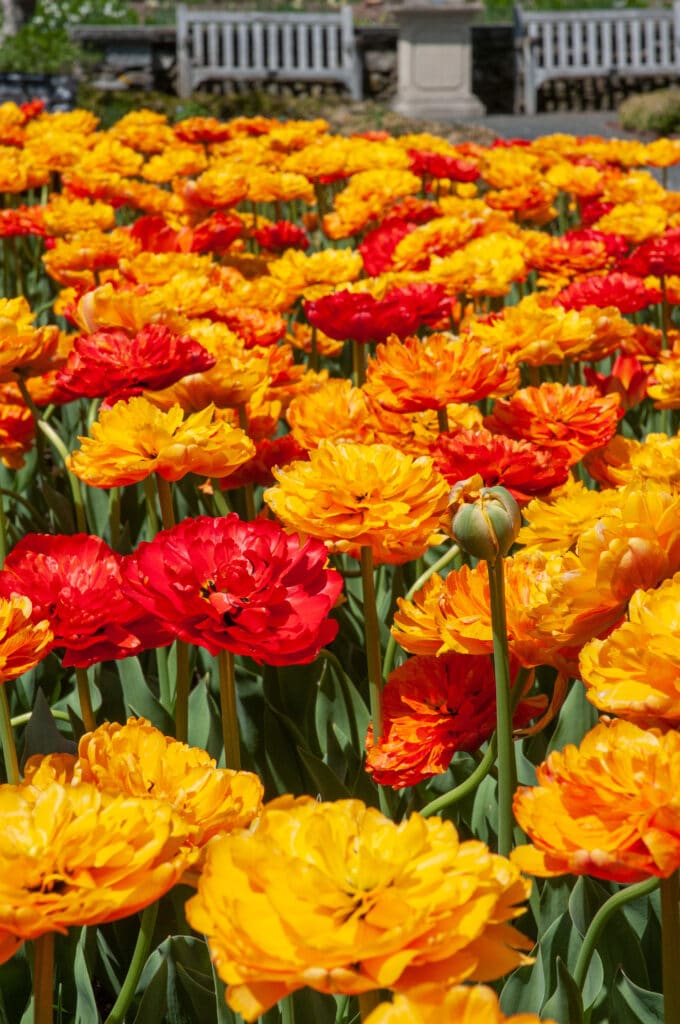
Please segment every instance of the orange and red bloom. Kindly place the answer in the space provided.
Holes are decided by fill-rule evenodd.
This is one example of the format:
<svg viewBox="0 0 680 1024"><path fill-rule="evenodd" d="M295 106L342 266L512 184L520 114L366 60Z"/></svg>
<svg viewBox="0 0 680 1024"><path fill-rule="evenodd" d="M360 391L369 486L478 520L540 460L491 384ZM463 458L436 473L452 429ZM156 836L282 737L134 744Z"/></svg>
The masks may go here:
<svg viewBox="0 0 680 1024"><path fill-rule="evenodd" d="M411 658L391 673L382 694L383 730L381 738L374 744L372 730L368 733L366 769L379 784L397 788L414 785L447 769L456 750L474 752L490 737L496 726L495 689L493 665L489 656L476 656L447 652L438 657L418 656ZM541 710L541 699L520 704L515 714L515 724L524 725Z"/></svg>
<svg viewBox="0 0 680 1024"><path fill-rule="evenodd" d="M674 731L643 730L630 722L617 721L598 725L586 735L579 748L569 744L562 752L553 752L537 770L537 787L521 787L514 800L515 817L533 844L516 848L511 860L527 873L546 877L561 874L585 874L622 883L635 882L651 876L666 877L680 867L680 735Z"/></svg>

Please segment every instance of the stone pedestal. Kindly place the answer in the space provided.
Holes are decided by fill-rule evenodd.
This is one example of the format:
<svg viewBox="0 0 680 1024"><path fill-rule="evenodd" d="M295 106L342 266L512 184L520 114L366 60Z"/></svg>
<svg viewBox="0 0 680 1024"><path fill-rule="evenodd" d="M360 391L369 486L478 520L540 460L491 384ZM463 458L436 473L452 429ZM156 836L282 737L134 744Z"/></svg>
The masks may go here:
<svg viewBox="0 0 680 1024"><path fill-rule="evenodd" d="M484 6L480 2L457 0L424 1L406 0L402 3L393 1L390 9L398 24L399 32L397 55L398 75L398 92L392 109L408 117L453 121L484 116L486 108L472 92L472 64L471 25Z"/></svg>

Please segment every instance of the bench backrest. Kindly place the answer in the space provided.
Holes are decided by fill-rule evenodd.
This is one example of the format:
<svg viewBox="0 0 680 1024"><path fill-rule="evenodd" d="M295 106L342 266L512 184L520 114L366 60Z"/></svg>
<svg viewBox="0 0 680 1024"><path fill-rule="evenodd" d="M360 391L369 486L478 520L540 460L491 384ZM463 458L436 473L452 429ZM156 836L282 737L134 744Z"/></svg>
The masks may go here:
<svg viewBox="0 0 680 1024"><path fill-rule="evenodd" d="M515 5L515 27L521 73L524 81L525 109L530 113L535 112L535 94L542 83L554 78L593 77L613 74L640 76L677 74L680 55L677 33L680 5L676 2L672 8L656 8L555 11L527 11L519 5ZM534 94L533 107L528 95L530 90Z"/></svg>
<svg viewBox="0 0 680 1024"><path fill-rule="evenodd" d="M345 84L354 99L361 99L361 68L356 48L351 7L343 7L333 13L280 13L204 10L179 3L176 14L179 96L187 97L202 83L212 80L256 81L261 80L332 82Z"/></svg>

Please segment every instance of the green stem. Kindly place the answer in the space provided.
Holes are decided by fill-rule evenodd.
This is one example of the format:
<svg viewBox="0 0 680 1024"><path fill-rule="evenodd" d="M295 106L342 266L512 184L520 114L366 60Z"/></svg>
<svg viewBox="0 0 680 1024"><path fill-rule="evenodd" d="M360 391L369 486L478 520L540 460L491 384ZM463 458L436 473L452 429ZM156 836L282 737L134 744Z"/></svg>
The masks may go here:
<svg viewBox="0 0 680 1024"><path fill-rule="evenodd" d="M126 977L112 1009L106 1019L105 1024L123 1024L136 991L137 985L148 956L157 917L159 904L155 902L145 908L141 915L139 932L132 958Z"/></svg>
<svg viewBox="0 0 680 1024"><path fill-rule="evenodd" d="M159 689L159 697L161 705L170 713L172 713L173 700L173 696L170 683L168 661L168 647L158 647L156 650L156 659L158 675Z"/></svg>
<svg viewBox="0 0 680 1024"><path fill-rule="evenodd" d="M373 727L373 740L375 744L382 737L382 707L381 703L382 683L381 653L376 602L372 548L365 544L361 549L361 563L365 636L368 667L369 701Z"/></svg>
<svg viewBox="0 0 680 1024"><path fill-rule="evenodd" d="M0 492L0 564L3 564L8 552L7 533L7 523L4 502L4 498Z"/></svg>
<svg viewBox="0 0 680 1024"><path fill-rule="evenodd" d="M17 754L11 722L9 703L5 684L0 685L0 743L2 747L7 779L10 784L17 785L20 781L20 774Z"/></svg>
<svg viewBox="0 0 680 1024"><path fill-rule="evenodd" d="M234 656L230 651L222 650L218 656L221 718L226 767L237 770L241 769L240 750L240 743L238 721L236 696Z"/></svg>
<svg viewBox="0 0 680 1024"><path fill-rule="evenodd" d="M471 775L452 790L434 799L427 804L420 811L421 816L426 817L437 813L441 810L461 801L471 792L475 790L480 783L489 773L495 764L497 753L496 733L491 737L486 753Z"/></svg>
<svg viewBox="0 0 680 1024"><path fill-rule="evenodd" d="M87 669L76 667L76 678L82 719L86 732L93 732L96 728L96 722L91 699Z"/></svg>
<svg viewBox="0 0 680 1024"><path fill-rule="evenodd" d="M510 678L505 601L504 560L500 557L494 563L488 562L496 692L496 711L498 754L498 853L507 857L513 845L513 823L512 800L516 782L516 767L513 741L510 696L511 683Z"/></svg>
<svg viewBox="0 0 680 1024"><path fill-rule="evenodd" d="M456 544L452 544L450 548L431 566L424 571L417 579L405 595L405 600L411 600L416 592L423 586L428 579L447 565L457 557L460 553L460 547ZM386 679L392 668L397 645L394 637L390 635L385 654L384 665L384 676Z"/></svg>
<svg viewBox="0 0 680 1024"><path fill-rule="evenodd" d="M438 428L440 433L449 433L449 425L448 414L446 406L437 408Z"/></svg>
<svg viewBox="0 0 680 1024"><path fill-rule="evenodd" d="M10 721L12 728L18 727L27 723L31 719L33 712L29 711L12 717ZM50 712L53 718L61 721L70 722L71 718L67 712L58 710L51 708Z"/></svg>
<svg viewBox="0 0 680 1024"><path fill-rule="evenodd" d="M656 889L659 879L653 878L626 887L613 895L602 905L591 921L581 946L573 973L573 978L579 990L583 989L592 957L601 934L605 926L614 912L631 900L648 895Z"/></svg>
<svg viewBox="0 0 680 1024"><path fill-rule="evenodd" d="M75 514L78 531L84 533L88 532L86 516L79 479L68 468L69 454L63 441L52 427L41 418L37 423L38 427L49 440L61 456L66 468L75 509Z"/></svg>
<svg viewBox="0 0 680 1024"><path fill-rule="evenodd" d="M245 499L246 513L246 518L250 521L255 520L255 514L254 488L252 482L249 482L244 485L243 490ZM244 403L240 403L237 407L239 426L247 435L249 432L249 427L246 407Z"/></svg>
<svg viewBox="0 0 680 1024"><path fill-rule="evenodd" d="M189 648L187 643L177 639L176 644L176 687L175 710L175 733L178 740L184 743L188 742L189 699L190 685L189 662Z"/></svg>
<svg viewBox="0 0 680 1024"><path fill-rule="evenodd" d="M676 869L669 877L660 879L660 887L662 926L662 968L664 1003L664 1024L680 1024L680 964L677 959L680 948L680 916L679 912L680 890L679 874Z"/></svg>
<svg viewBox="0 0 680 1024"><path fill-rule="evenodd" d="M170 483L159 474L155 473L155 478L161 514L161 521L164 529L169 530L175 526L175 518L172 494Z"/></svg>
<svg viewBox="0 0 680 1024"><path fill-rule="evenodd" d="M120 522L121 500L121 487L112 487L109 492L109 512L110 536L111 546L113 550L117 550L120 538Z"/></svg>
<svg viewBox="0 0 680 1024"><path fill-rule="evenodd" d="M159 522L156 504L156 495L153 480L151 476L144 479L144 486L146 509L150 535L149 540L153 539L159 531Z"/></svg>
<svg viewBox="0 0 680 1024"><path fill-rule="evenodd" d="M309 368L315 372L318 372L320 367L320 363L317 336L317 328L312 325L311 334L311 340L310 353Z"/></svg>
<svg viewBox="0 0 680 1024"><path fill-rule="evenodd" d="M34 1024L52 1024L53 1018L53 983L54 961L54 932L47 932L34 940L34 959L33 982L34 1006Z"/></svg>
<svg viewBox="0 0 680 1024"><path fill-rule="evenodd" d="M371 990L371 991L358 994L358 999L361 1021L364 1022L372 1011L382 1002L382 996L380 990Z"/></svg>
<svg viewBox="0 0 680 1024"><path fill-rule="evenodd" d="M366 344L352 340L352 347L354 379L354 386L358 388L362 387L366 379Z"/></svg>

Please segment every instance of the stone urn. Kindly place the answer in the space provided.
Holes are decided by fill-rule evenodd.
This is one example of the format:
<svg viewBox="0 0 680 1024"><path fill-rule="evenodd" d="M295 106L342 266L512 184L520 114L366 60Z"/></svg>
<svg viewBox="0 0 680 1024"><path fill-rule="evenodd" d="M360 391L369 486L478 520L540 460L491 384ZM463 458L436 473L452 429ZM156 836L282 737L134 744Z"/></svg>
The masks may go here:
<svg viewBox="0 0 680 1024"><path fill-rule="evenodd" d="M390 12L397 22L399 31L397 51L398 88L393 110L408 117L452 121L478 118L485 115L485 107L472 92L472 58L471 25L484 8L483 3L472 0L391 0Z"/></svg>

